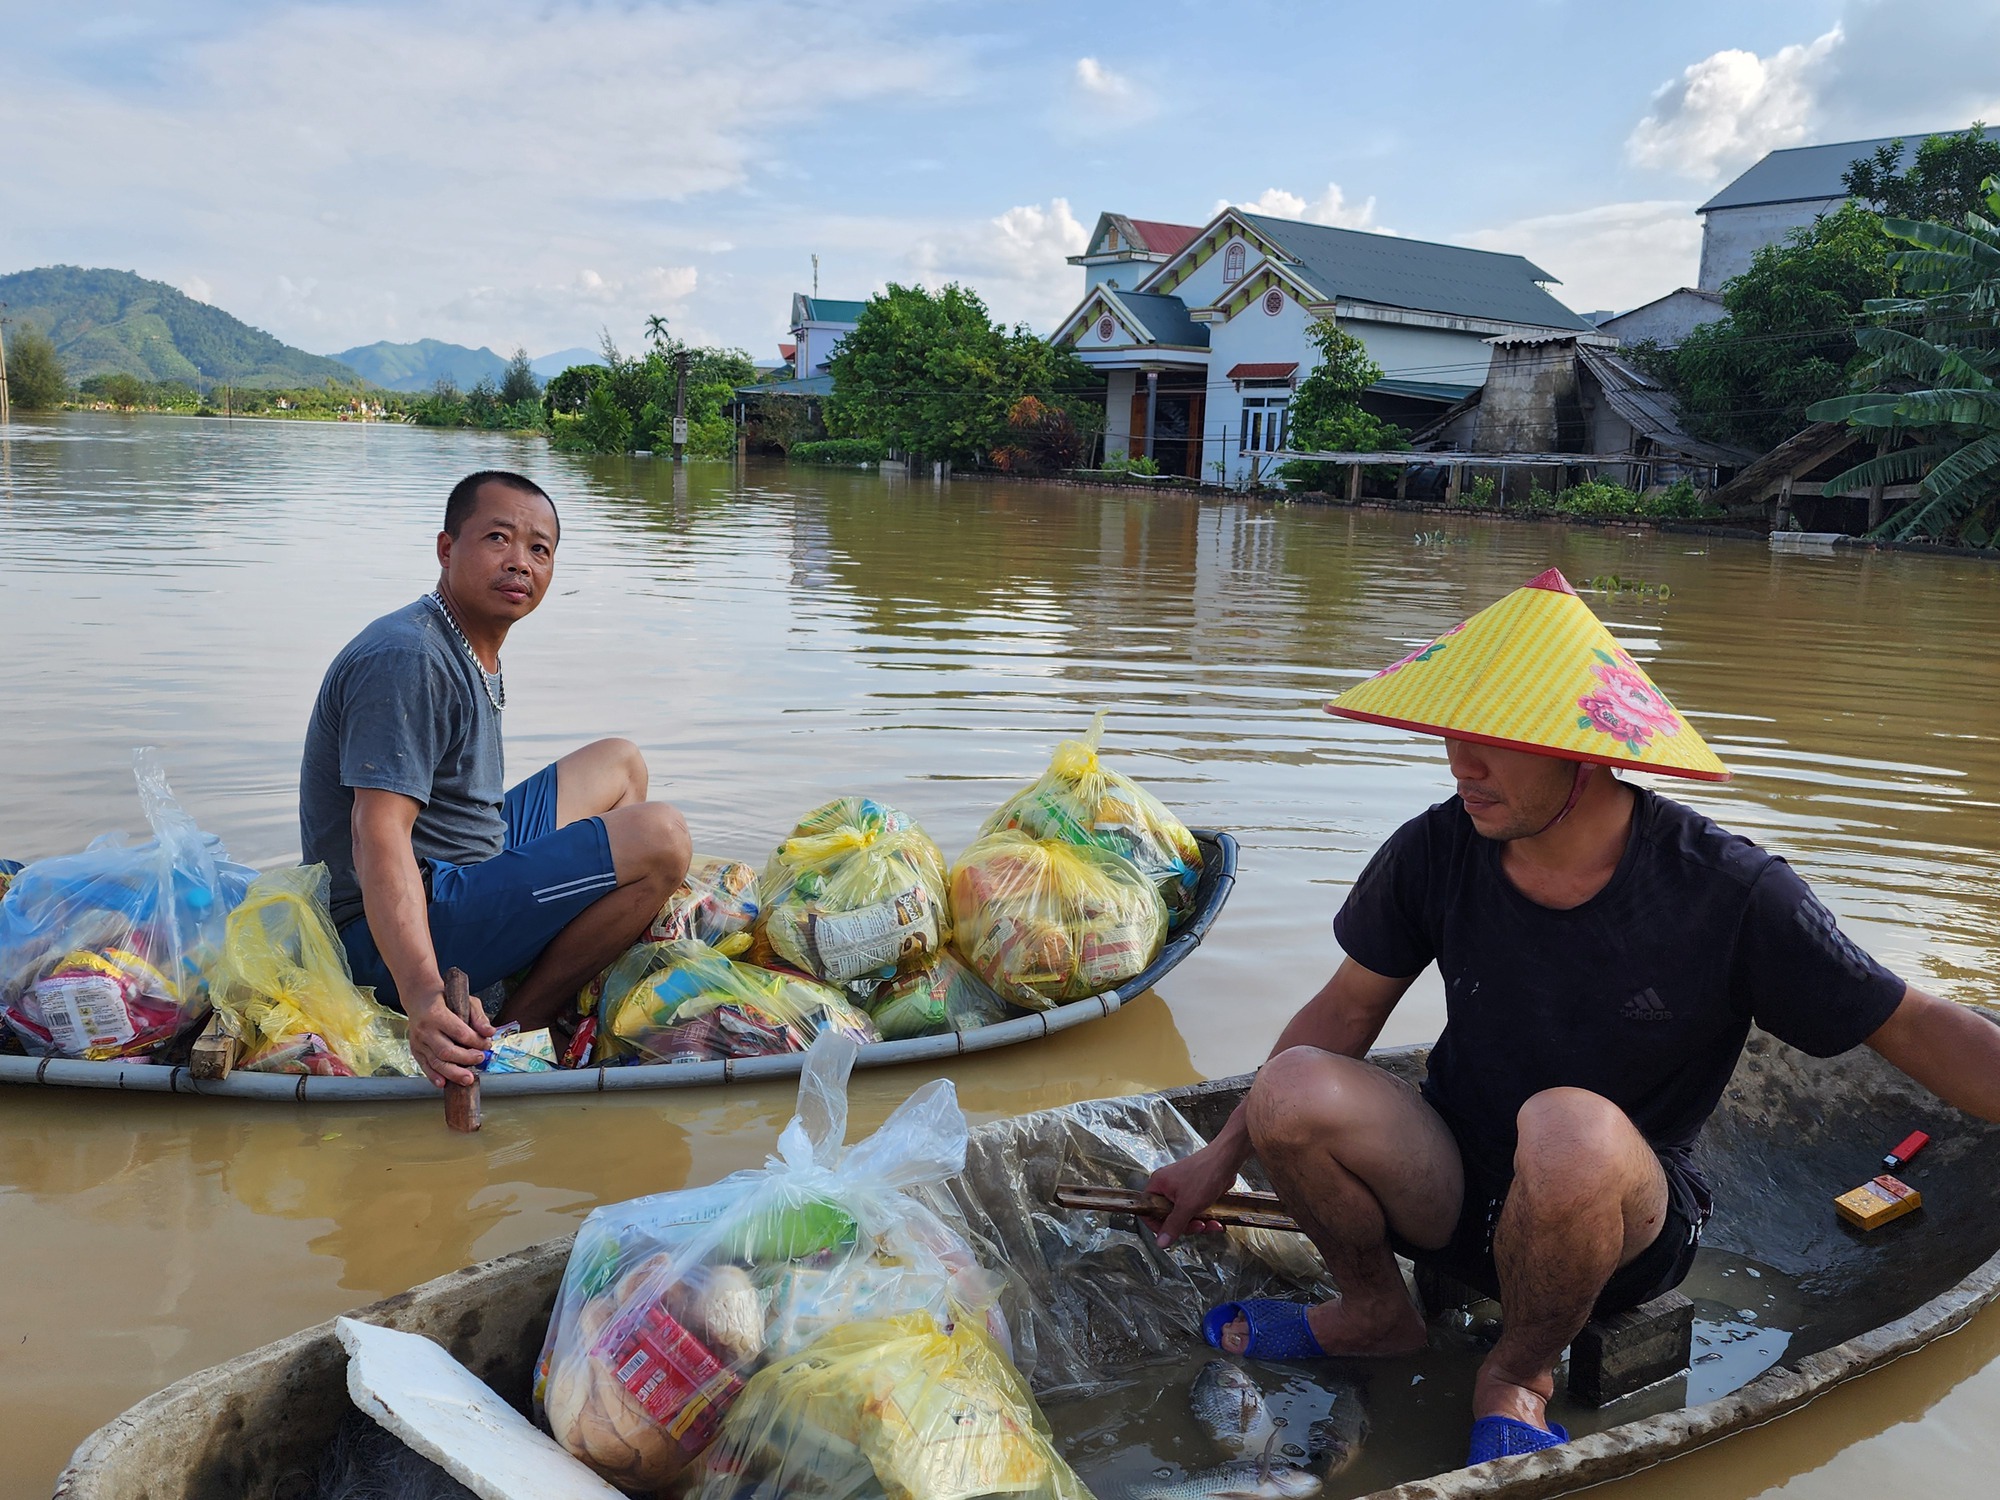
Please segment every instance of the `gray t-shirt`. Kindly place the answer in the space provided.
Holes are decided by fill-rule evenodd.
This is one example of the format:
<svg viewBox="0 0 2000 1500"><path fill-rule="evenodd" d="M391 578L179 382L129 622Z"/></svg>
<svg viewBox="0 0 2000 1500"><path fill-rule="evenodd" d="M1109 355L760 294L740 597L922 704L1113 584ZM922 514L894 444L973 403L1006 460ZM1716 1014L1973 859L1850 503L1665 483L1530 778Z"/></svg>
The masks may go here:
<svg viewBox="0 0 2000 1500"><path fill-rule="evenodd" d="M331 916L338 927L363 914L363 902L355 872L351 823L355 788L380 789L408 796L423 804L411 833L416 857L463 865L490 859L505 848L504 773L500 715L489 700L480 669L435 604L427 597L372 622L335 657L323 681L306 733L300 780L300 827L304 863L325 862L331 874Z"/></svg>

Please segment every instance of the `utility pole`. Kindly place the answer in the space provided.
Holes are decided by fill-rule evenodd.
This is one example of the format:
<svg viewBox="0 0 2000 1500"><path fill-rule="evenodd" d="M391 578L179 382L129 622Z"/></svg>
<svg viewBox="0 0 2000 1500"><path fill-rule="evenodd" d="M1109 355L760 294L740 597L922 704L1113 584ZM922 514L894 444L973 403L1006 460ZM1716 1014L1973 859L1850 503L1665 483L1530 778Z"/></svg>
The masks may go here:
<svg viewBox="0 0 2000 1500"><path fill-rule="evenodd" d="M813 296L816 301L818 296L819 278L819 256L815 253L811 256L812 266L812 278Z"/></svg>
<svg viewBox="0 0 2000 1500"><path fill-rule="evenodd" d="M675 408L672 426L673 461L678 465L684 461L688 430L685 412L686 387L691 356L690 351L683 349L675 354L676 381Z"/></svg>
<svg viewBox="0 0 2000 1500"><path fill-rule="evenodd" d="M11 419L10 396L5 355L4 336L4 327L7 320L0 316L0 428L8 425ZM6 304L0 302L0 311L4 311Z"/></svg>

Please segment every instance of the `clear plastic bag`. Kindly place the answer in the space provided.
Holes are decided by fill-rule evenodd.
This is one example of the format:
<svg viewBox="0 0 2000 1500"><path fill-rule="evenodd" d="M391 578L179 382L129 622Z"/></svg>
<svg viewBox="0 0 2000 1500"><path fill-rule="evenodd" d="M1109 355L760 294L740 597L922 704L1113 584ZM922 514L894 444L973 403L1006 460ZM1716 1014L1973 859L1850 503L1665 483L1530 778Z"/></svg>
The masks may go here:
<svg viewBox="0 0 2000 1500"><path fill-rule="evenodd" d="M852 985L864 994L881 980L925 967L951 938L945 862L936 844L906 814L864 798L849 797L829 802L806 816L774 853L761 878L759 931L779 959L827 983Z"/></svg>
<svg viewBox="0 0 2000 1500"><path fill-rule="evenodd" d="M1005 1000L1036 1010L1103 992L1139 975L1159 955L1167 930L1166 913L1155 885L1127 858L1095 846L1005 830L980 839L963 853L953 873L951 896L956 928L954 947L975 973Z"/></svg>
<svg viewBox="0 0 2000 1500"><path fill-rule="evenodd" d="M883 982L868 1002L868 1011L883 1039L893 1040L971 1030L1007 1019L1010 1013L1008 1005L948 948L924 969Z"/></svg>
<svg viewBox="0 0 2000 1500"><path fill-rule="evenodd" d="M834 989L803 976L762 969L727 957L705 943L687 939L632 949L606 979L598 1025L599 1061L692 1062L803 1051L821 1030L839 1031L862 1043L880 1040L873 1023Z"/></svg>
<svg viewBox="0 0 2000 1500"><path fill-rule="evenodd" d="M663 942L692 937L734 956L748 946L748 936L759 914L756 869L742 862L696 855L682 884L669 899L645 935L649 941Z"/></svg>
<svg viewBox="0 0 2000 1500"><path fill-rule="evenodd" d="M134 755L138 791L154 836L144 844L128 845L120 834L105 834L80 853L37 861L18 871L0 905L0 1010L29 1053L100 1059L145 1055L199 1021L208 1009L208 971L221 951L226 917L241 900L255 872L228 860L217 839L202 832L173 798L156 751L144 748Z"/></svg>
<svg viewBox="0 0 2000 1500"><path fill-rule="evenodd" d="M1058 838L1074 844L1102 848L1130 860L1158 886L1171 926L1176 926L1192 912L1202 866L1200 847L1189 830L1158 799L1124 775L1104 766L1098 755L1106 715L1097 714L1084 738L1060 743L1044 776L1012 797L981 826L981 836L1013 828L1039 839Z"/></svg>
<svg viewBox="0 0 2000 1500"><path fill-rule="evenodd" d="M537 1374L536 1414L567 1450L634 1494L653 1494L677 1479L700 1457L759 1366L817 1342L853 1313L892 1318L918 1312L976 1325L1006 1348L1006 1324L997 1307L998 1279L982 1270L960 1231L910 1192L940 1185L962 1166L968 1133L950 1081L936 1080L918 1089L868 1139L845 1149L846 1081L858 1048L851 1039L824 1032L808 1052L795 1115L763 1171L737 1174L714 1186L597 1211L580 1232L557 1297Z"/></svg>
<svg viewBox="0 0 2000 1500"><path fill-rule="evenodd" d="M331 880L324 864L283 868L259 875L227 920L222 954L211 976L211 1001L227 1032L241 1039L244 1050L236 1066L247 1070L365 1077L415 1074L404 1017L374 1002L371 992L356 988L326 907Z"/></svg>
<svg viewBox="0 0 2000 1500"><path fill-rule="evenodd" d="M803 1351L765 1367L747 1382L686 1492L700 1500L729 1500L746 1494L816 1500L967 1500L1004 1495L1031 1500L1089 1500L1089 1493L1059 1454L1034 1398L1006 1355L983 1330L971 1322L942 1323L928 1311L837 1327Z"/></svg>

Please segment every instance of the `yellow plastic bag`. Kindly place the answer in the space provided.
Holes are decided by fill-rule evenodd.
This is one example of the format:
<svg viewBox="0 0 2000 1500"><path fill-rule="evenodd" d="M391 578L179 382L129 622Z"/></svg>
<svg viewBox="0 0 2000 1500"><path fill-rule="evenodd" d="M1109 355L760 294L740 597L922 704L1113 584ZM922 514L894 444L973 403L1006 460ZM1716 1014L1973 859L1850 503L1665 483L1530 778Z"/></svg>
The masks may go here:
<svg viewBox="0 0 2000 1500"><path fill-rule="evenodd" d="M743 862L696 854L680 887L672 894L646 933L647 940L659 942L695 937L733 956L747 948L758 911L755 868Z"/></svg>
<svg viewBox="0 0 2000 1500"><path fill-rule="evenodd" d="M685 939L632 950L615 968L605 988L605 1006L600 1019L600 1061L634 1056L648 1062L705 1061L803 1051L820 1030L831 1027L865 1043L881 1039L872 1022L829 987L800 976L778 973L735 961L696 939ZM620 993L619 987L636 968L637 973Z"/></svg>
<svg viewBox="0 0 2000 1500"><path fill-rule="evenodd" d="M1042 778L1009 799L980 829L981 836L1015 828L1037 839L1058 838L1074 844L1098 847L1126 857L1157 884L1172 927L1191 913L1202 866L1201 849L1191 833L1158 799L1125 776L1102 765L1098 753L1106 715L1098 713L1083 739L1062 741Z"/></svg>
<svg viewBox="0 0 2000 1500"><path fill-rule="evenodd" d="M1035 1010L1097 994L1137 976L1160 954L1167 930L1166 912L1156 887L1129 859L1095 846L1005 830L980 839L965 851L953 873L951 898L956 928L954 948L975 973L1004 999Z"/></svg>
<svg viewBox="0 0 2000 1500"><path fill-rule="evenodd" d="M371 992L356 987L326 908L330 880L325 865L277 869L258 876L227 920L222 955L210 978L212 1003L227 1029L242 1041L245 1053L237 1065L248 1070L363 1076L415 1074L402 1016L374 1002Z"/></svg>
<svg viewBox="0 0 2000 1500"><path fill-rule="evenodd" d="M883 1494L890 1500L973 1500L980 1496L1009 1495L1045 1500L1089 1500L1089 1493L1057 1452L1045 1419L1017 1371L994 1341L971 1320L960 1320L948 1334L928 1312L838 1326L797 1355L774 1362L749 1378L688 1488L695 1500L727 1500L744 1493L852 1500Z"/></svg>
<svg viewBox="0 0 2000 1500"><path fill-rule="evenodd" d="M781 960L831 984L854 984L864 993L883 979L925 967L950 939L946 865L936 844L906 814L868 799L848 797L823 805L798 823L791 838L777 848L760 879L760 932Z"/></svg>

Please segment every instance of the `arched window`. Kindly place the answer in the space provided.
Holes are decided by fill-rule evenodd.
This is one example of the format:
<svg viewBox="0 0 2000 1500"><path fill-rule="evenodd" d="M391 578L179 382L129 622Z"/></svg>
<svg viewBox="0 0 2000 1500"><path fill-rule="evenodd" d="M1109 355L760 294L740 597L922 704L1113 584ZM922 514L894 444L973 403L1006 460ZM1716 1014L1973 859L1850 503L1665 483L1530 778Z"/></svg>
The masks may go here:
<svg viewBox="0 0 2000 1500"><path fill-rule="evenodd" d="M1223 274L1225 283L1233 283L1240 280L1245 272L1246 246L1240 241L1235 241L1228 246L1225 252Z"/></svg>

